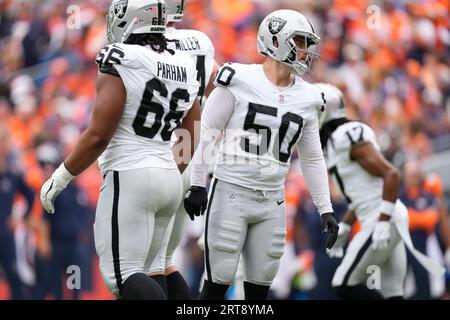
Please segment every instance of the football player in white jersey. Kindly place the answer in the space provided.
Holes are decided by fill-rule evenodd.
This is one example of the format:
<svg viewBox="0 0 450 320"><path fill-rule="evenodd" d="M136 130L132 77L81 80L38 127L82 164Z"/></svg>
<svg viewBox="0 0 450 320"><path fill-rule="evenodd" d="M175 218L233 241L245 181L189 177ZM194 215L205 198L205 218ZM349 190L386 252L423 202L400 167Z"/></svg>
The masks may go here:
<svg viewBox="0 0 450 320"><path fill-rule="evenodd" d="M349 210L339 224L338 238L332 249L326 251L330 257L342 257L345 245L353 223L357 220L361 223L361 229L350 242L342 262L336 271L331 283L339 296L345 299L401 299L403 295L403 287L407 266L405 244L412 253L429 271L441 276L444 270L413 248L409 234L407 209L398 198L400 186L400 177L398 171L382 155L373 130L367 125L359 121L351 121L346 118L342 92L336 87L329 84L319 83L315 85L324 93L327 107L320 120L320 136L329 172L349 204Z"/></svg>
<svg viewBox="0 0 450 320"><path fill-rule="evenodd" d="M215 52L214 46L208 36L201 31L192 29L177 29L176 24L182 21L186 0L166 0L167 10L167 25L166 36L168 43L168 48L175 50L180 50L189 54L194 61L198 73L196 78L200 83L199 95L200 99L200 104L204 105L205 100L214 88L214 78L219 67L214 58Z"/></svg>
<svg viewBox="0 0 450 320"><path fill-rule="evenodd" d="M329 232L327 246L331 247L336 239L338 230L330 200L327 171L320 144L318 125L318 113L325 105L319 89L298 77L309 70L315 54L312 50L320 41L311 24L302 14L292 10L279 10L270 14L262 21L258 33L258 51L266 57L264 64L225 64L220 68L215 80L216 86L206 102L202 117L200 142L192 161L191 184L184 201L186 211L191 215L200 216L206 209L205 234L205 264L207 275L199 299L224 299L227 289L234 279L241 251L245 262L245 275L244 290L246 299L266 299L270 285L277 272L280 259L284 252L286 231L285 223L284 180L289 168L292 148L298 144L302 169L314 202L319 211L323 226ZM215 137L222 136L215 162L214 177L208 200L205 184L207 170L214 151Z"/></svg>
<svg viewBox="0 0 450 320"><path fill-rule="evenodd" d="M183 19L185 0L166 0L167 14L167 29L165 35L167 39L169 49L183 51L190 55L193 60L197 70L197 79L200 84L198 95L200 103L202 106L214 87L214 77L218 70L218 66L214 58L215 51L212 43L208 36L201 31L189 29L176 29L176 23ZM150 267L149 273L161 283L165 286L170 300L181 300L190 298L189 288L185 280L181 274L177 269L173 261L173 254L180 242L183 236L188 216L182 202L178 208L169 225L168 231L164 237L163 244L157 258L155 259ZM190 179L190 165L184 171L182 175L183 183L183 193L184 195L189 187ZM165 276L165 280L161 278Z"/></svg>
<svg viewBox="0 0 450 320"><path fill-rule="evenodd" d="M54 199L71 181L97 159L104 178L97 207L94 228L95 246L100 259L100 269L105 282L111 292L121 299L165 299L166 295L157 282L145 273L160 249L162 239L171 218L182 199L182 179L172 154L170 139L173 131L181 125L193 134L194 121L201 116L197 96L199 87L194 63L188 55L178 51L168 50L165 37L166 15L165 3L161 0L114 0L109 8L107 24L109 44L98 55L96 61L99 66L99 73L97 81L97 96L91 121L74 149L41 189L41 201L47 212L54 213Z"/></svg>

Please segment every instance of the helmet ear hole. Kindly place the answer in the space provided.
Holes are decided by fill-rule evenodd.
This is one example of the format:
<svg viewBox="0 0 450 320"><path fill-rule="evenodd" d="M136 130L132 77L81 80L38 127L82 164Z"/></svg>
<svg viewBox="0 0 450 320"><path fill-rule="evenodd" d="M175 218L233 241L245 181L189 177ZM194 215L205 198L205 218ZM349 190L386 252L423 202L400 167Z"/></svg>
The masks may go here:
<svg viewBox="0 0 450 320"><path fill-rule="evenodd" d="M273 46L277 48L279 47L279 43L277 37L275 36L273 36L272 39Z"/></svg>

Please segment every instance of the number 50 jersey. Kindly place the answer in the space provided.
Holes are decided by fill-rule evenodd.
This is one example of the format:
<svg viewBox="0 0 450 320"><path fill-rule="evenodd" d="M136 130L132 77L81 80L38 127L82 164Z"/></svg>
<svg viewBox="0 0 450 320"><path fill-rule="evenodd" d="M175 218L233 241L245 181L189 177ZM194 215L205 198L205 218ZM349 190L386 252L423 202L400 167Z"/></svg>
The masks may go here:
<svg viewBox="0 0 450 320"><path fill-rule="evenodd" d="M190 56L182 52L168 52L158 53L147 47L138 45L118 44L105 46L95 59L101 72L120 76L126 89L126 103L120 122L107 148L98 160L102 173L111 170L121 171L148 167L169 168L176 168L170 145L170 139L173 131L180 126L182 120L192 106L200 88L197 79L197 72Z"/></svg>
<svg viewBox="0 0 450 320"><path fill-rule="evenodd" d="M249 65L233 63L222 65L215 79L216 86L226 87L232 93L235 98L234 110L223 132L223 138L219 146L215 164L214 174L218 179L253 189L262 190L279 190L284 188L285 177L289 169L292 150L294 145L301 141L302 145L318 143L317 150L322 160L318 128L318 111L324 107L324 101L320 92L316 87L297 77L291 86L286 88L277 87L268 80L260 64ZM304 159L309 158L305 153ZM303 148L299 149L300 154Z"/></svg>

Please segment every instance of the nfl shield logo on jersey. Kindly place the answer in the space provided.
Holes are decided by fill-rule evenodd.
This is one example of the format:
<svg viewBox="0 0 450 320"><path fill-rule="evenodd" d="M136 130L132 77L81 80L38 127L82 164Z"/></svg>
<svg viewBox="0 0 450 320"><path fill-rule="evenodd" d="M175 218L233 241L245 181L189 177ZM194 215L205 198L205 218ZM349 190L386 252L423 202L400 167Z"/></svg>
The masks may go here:
<svg viewBox="0 0 450 320"><path fill-rule="evenodd" d="M272 17L269 21L269 30L272 34L276 34L280 32L283 28L287 22L287 21L280 18L274 17Z"/></svg>
<svg viewBox="0 0 450 320"><path fill-rule="evenodd" d="M120 19L122 19L124 16L126 12L127 8L128 0L121 0L123 1L118 1L114 6L114 12L116 16Z"/></svg>

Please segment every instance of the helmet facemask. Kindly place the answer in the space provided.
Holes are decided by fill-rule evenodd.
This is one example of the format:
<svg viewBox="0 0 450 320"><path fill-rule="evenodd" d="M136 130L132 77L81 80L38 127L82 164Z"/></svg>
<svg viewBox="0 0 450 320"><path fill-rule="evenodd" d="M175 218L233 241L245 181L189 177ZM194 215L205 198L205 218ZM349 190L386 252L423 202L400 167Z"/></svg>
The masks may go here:
<svg viewBox="0 0 450 320"><path fill-rule="evenodd" d="M312 35L303 33L293 33L292 36L286 39L286 45L290 48L286 56L287 57L279 62L281 62L293 68L299 75L303 75L307 72L312 73L311 67L314 59L318 59L321 56L318 52L318 40L313 37ZM299 53L302 53L300 60L299 57Z"/></svg>

